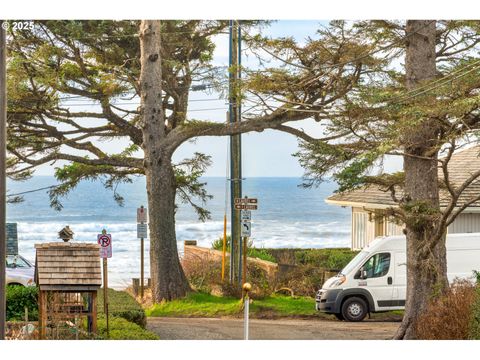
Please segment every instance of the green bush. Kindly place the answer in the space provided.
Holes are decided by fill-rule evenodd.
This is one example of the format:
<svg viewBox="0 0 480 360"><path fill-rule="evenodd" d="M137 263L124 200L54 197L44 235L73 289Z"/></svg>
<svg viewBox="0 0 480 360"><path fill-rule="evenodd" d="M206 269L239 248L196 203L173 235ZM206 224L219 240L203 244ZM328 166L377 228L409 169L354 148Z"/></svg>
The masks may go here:
<svg viewBox="0 0 480 360"><path fill-rule="evenodd" d="M108 289L109 312L110 316L123 318L144 328L146 325L146 317L145 312L141 306L131 295L124 291L117 291L113 289ZM103 301L103 289L98 290L97 302L98 314L104 314Z"/></svg>
<svg viewBox="0 0 480 360"><path fill-rule="evenodd" d="M295 259L297 264L308 265L314 265L326 269L336 269L340 270L348 264L358 252L351 250L347 248L329 248L327 249L315 249L299 250L295 252Z"/></svg>
<svg viewBox="0 0 480 360"><path fill-rule="evenodd" d="M271 255L267 249L261 248L255 248L252 241L249 241L247 245L248 250L247 251L247 256L250 257L272 262L276 262L276 258ZM216 250L223 251L223 236L212 242L212 249ZM226 252L230 252L230 241L231 237L227 236Z"/></svg>
<svg viewBox="0 0 480 360"><path fill-rule="evenodd" d="M98 332L98 339L121 340L158 340L159 338L156 334L150 331L146 330L140 326L125 319L120 317L109 317L109 336L107 336L106 325L106 320L104 316L99 317L97 324Z"/></svg>
<svg viewBox="0 0 480 360"><path fill-rule="evenodd" d="M25 314L25 306L28 310L28 318L33 321L38 320L38 288L34 286L25 287L23 286L7 286L6 291L6 316L8 321L24 320Z"/></svg>

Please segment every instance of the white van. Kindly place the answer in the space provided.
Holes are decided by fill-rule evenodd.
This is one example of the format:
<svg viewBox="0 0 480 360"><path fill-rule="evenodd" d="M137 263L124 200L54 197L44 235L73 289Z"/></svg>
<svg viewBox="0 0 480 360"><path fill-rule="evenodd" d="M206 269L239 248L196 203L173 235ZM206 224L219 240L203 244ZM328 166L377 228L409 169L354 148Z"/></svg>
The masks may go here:
<svg viewBox="0 0 480 360"><path fill-rule="evenodd" d="M334 314L339 320L354 321L362 321L368 313L404 309L406 297L406 237L402 236L378 237L367 246L336 276L328 279L316 295L316 309L320 311ZM480 270L480 233L468 233L464 234L447 234L447 266L448 278L451 283L455 278L468 279L475 282L474 270Z"/></svg>

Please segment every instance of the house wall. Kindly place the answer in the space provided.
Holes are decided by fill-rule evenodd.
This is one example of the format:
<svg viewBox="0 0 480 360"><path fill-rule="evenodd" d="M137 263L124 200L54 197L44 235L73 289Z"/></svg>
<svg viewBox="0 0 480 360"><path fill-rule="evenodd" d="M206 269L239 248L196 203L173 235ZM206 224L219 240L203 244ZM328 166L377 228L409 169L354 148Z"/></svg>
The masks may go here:
<svg viewBox="0 0 480 360"><path fill-rule="evenodd" d="M352 250L359 250L367 245L378 236L384 236L401 235L403 228L401 225L397 225L391 218L384 216L385 217L374 216L373 213L369 216L369 211L356 207L352 207L352 241L351 246Z"/></svg>
<svg viewBox="0 0 480 360"><path fill-rule="evenodd" d="M480 232L480 213L461 213L449 227L448 230L449 233L465 233Z"/></svg>
<svg viewBox="0 0 480 360"><path fill-rule="evenodd" d="M369 215L369 211L356 207L352 207L352 239L351 246L352 250L359 250L366 246L378 236L384 236L403 235L403 226L395 223L391 218L383 217L383 221L377 217ZM448 233L465 233L480 232L480 213L462 213L455 220L448 228Z"/></svg>

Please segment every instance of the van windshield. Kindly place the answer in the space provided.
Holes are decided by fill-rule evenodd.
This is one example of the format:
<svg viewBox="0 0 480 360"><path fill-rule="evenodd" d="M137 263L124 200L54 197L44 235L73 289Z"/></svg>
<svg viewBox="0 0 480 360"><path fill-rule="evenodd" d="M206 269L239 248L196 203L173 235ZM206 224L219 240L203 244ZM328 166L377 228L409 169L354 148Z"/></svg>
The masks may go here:
<svg viewBox="0 0 480 360"><path fill-rule="evenodd" d="M356 268L369 256L370 252L361 250L362 251L355 256L345 267L340 273L343 275L346 275Z"/></svg>

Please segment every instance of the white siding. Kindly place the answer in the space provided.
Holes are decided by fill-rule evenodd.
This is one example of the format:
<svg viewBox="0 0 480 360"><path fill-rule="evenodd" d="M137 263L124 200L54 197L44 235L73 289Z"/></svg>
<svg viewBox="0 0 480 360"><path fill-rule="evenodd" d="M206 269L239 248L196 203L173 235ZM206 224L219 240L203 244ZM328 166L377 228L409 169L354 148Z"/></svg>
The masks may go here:
<svg viewBox="0 0 480 360"><path fill-rule="evenodd" d="M365 212L352 209L352 249L354 250L363 248L367 243L367 232L368 214Z"/></svg>
<svg viewBox="0 0 480 360"><path fill-rule="evenodd" d="M387 222L386 236L402 235L404 226L403 225L399 225L394 222L392 218L389 218Z"/></svg>
<svg viewBox="0 0 480 360"><path fill-rule="evenodd" d="M376 238L375 231L375 217L373 213L369 217L369 212L361 208L352 208L352 239L351 246L353 250L360 250ZM391 219L386 220L386 216L383 221L383 232L384 236L399 235L403 234L403 226L398 225ZM376 219L377 223L382 220Z"/></svg>
<svg viewBox="0 0 480 360"><path fill-rule="evenodd" d="M448 228L448 233L467 233L480 232L480 214L474 213L463 213L458 216L455 220Z"/></svg>

